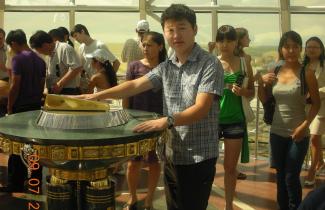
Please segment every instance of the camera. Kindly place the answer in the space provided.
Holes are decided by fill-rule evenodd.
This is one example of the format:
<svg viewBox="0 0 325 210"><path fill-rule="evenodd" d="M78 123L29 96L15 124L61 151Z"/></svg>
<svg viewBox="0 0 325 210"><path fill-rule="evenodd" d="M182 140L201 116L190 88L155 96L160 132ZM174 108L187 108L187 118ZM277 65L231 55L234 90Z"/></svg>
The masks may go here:
<svg viewBox="0 0 325 210"><path fill-rule="evenodd" d="M240 87L242 86L243 82L245 76L241 74L239 75L238 76L238 77L235 82L236 85Z"/></svg>

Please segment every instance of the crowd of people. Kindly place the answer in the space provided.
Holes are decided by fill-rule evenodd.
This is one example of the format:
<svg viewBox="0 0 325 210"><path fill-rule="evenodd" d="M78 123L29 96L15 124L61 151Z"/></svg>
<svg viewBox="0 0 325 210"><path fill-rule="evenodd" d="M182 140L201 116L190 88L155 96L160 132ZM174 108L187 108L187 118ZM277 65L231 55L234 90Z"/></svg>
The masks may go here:
<svg viewBox="0 0 325 210"><path fill-rule="evenodd" d="M247 121L242 100L251 100L255 95L254 82L258 84L258 99L267 104L271 97L275 100L275 107L270 130L271 154L276 171L277 187L277 202L281 210L308 209L312 202L302 202L302 187L300 183L301 168L311 140L311 165L304 183L307 186L314 186L316 177L324 166L321 148L321 138L325 131L325 88L324 45L318 37L312 37L306 41L303 60L300 59L303 48L302 38L296 31L290 31L283 33L278 45L278 64L264 74L253 75L251 63L252 57L245 52L244 48L249 46L250 38L246 29L225 25L218 28L214 42L209 43L209 52L202 49L194 40L198 30L195 12L187 6L180 4L172 4L162 13L161 22L163 34L151 31L146 20L139 21L136 27L137 38L126 40L121 57L123 62L127 62L126 81L118 85L116 73L121 63L104 43L91 37L87 27L81 24L75 25L70 33L64 26L46 32L39 30L30 37L28 46L25 32L20 29L10 31L6 37L5 30L0 29L0 79L10 84L8 96L0 99L1 115L41 109L43 93L63 94L90 100L123 99L123 107L159 113L162 117L141 123L134 128L134 132L148 132L168 129L171 136L166 141L162 171L164 180L166 200L168 210L206 210L216 171L216 164L219 154L218 141L222 138L225 146L223 164L224 168L225 210L232 210L237 179L245 179L246 175L236 169L241 154L241 162L246 164L249 160ZM128 161L126 177L130 193L130 197L123 209L128 210L138 210L137 186L140 179L140 170L144 163L148 166L148 190L143 209L153 209L153 197L160 175L161 165L154 150L146 156L137 156ZM8 164L8 185L0 191L23 191L28 172L18 156L11 155ZM324 190L319 190L306 197L314 200ZM79 51L75 51L71 37L80 43ZM42 177L41 169L31 176ZM168 56L165 41L170 48Z"/></svg>

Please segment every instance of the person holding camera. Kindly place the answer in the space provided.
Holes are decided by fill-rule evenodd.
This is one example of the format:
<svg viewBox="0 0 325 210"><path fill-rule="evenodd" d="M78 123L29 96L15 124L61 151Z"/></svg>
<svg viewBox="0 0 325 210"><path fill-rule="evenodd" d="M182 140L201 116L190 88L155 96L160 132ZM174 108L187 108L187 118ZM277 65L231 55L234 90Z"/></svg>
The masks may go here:
<svg viewBox="0 0 325 210"><path fill-rule="evenodd" d="M224 139L225 150L224 153L224 171L225 169L224 184L225 188L226 210L233 210L233 199L235 190L238 171L236 169L238 160L242 145L243 138L247 138L247 133L245 117L242 105L242 97L250 97L254 96L253 74L250 65L246 65L246 60L234 54L237 43L237 35L234 27L227 25L223 25L218 29L216 37L216 45L220 54L219 58L222 64L224 71L224 92L220 102L219 129L219 137ZM245 76L245 74L248 78L248 84L247 88L241 87Z"/></svg>

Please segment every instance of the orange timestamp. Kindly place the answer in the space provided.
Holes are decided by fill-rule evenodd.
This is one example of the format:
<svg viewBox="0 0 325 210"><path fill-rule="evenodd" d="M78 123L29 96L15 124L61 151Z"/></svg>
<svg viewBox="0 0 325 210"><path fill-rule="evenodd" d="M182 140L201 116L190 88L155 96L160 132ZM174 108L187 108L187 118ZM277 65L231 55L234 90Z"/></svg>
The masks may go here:
<svg viewBox="0 0 325 210"><path fill-rule="evenodd" d="M39 155L34 153L27 156L28 169L29 169L31 173L34 171L38 170L40 168L39 159ZM28 191L34 194L39 195L40 193L40 185L41 181L37 178L30 178L28 181ZM28 210L39 210L40 208L40 203L36 201L31 201L29 202L28 203Z"/></svg>

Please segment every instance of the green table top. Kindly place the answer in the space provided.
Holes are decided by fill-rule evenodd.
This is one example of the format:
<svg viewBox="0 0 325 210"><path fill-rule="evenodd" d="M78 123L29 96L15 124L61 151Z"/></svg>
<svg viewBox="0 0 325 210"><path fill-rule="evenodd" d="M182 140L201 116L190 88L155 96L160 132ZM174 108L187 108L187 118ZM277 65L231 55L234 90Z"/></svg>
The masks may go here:
<svg viewBox="0 0 325 210"><path fill-rule="evenodd" d="M136 110L127 110L130 116L128 123L120 126L98 129L82 129L78 130L74 129L70 130L41 127L36 124L36 120L40 112L39 110L37 111L32 111L19 113L0 118L0 133L5 137L18 142L42 145L54 145L77 146L88 146L109 145L122 144L136 142L143 139L150 138L158 136L161 132L134 133L133 129L136 125L145 120L154 119L155 113Z"/></svg>

